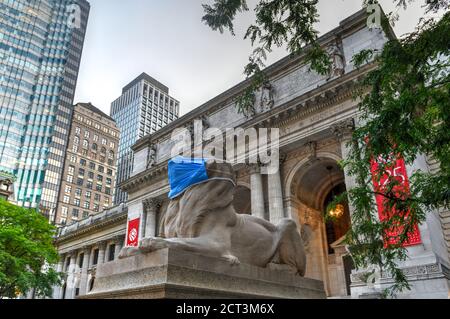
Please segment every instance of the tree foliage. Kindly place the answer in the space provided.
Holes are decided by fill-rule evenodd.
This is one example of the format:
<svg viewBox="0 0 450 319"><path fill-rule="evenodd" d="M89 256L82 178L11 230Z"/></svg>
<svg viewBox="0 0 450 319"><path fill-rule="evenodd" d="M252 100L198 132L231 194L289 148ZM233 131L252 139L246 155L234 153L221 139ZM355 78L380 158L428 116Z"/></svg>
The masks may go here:
<svg viewBox="0 0 450 319"><path fill-rule="evenodd" d="M395 282L385 293L392 296L397 292L410 287L398 264L407 258L407 252L404 246L415 225L424 222L427 212L433 209L450 208L450 32L450 2L446 0L430 0L425 3L426 12L438 13L440 17L422 18L415 31L398 39L390 39L381 52L366 50L356 55L353 60L357 67L371 62L376 67L366 75L355 98L359 100L359 123L352 136L349 156L341 164L355 179L357 185L331 203L330 207L347 197L352 208L352 226L345 239L357 268L378 266L378 270L388 272ZM313 70L321 74L328 72L330 59L317 42L317 31L313 27L319 18L317 12L317 1L299 0L261 0L255 8L256 22L248 28L246 35L256 47L244 72L247 77L256 78L238 100L237 106L242 110L253 104L254 91L259 88L265 79L263 68L266 57L272 46L286 44L290 54L304 53ZM398 178L391 176L382 189L374 189L372 179L379 179L392 165L394 158L401 156L407 164L412 164L421 154L438 161L440 168L437 172L417 171L410 177L410 189L401 189ZM215 30L226 27L232 30L232 22L238 10L248 10L245 1L216 0L213 7L209 7L203 20ZM379 218L374 195L384 196L384 210L396 212L383 221ZM398 230L394 243L386 244L386 235L394 228ZM397 6L406 8L413 0L392 0ZM371 172L371 162L374 158L382 161L375 172ZM234 4L235 10L219 10L218 2L221 8ZM382 23L384 30L390 26L386 17ZM391 13L386 16L392 20L399 18ZM378 2L365 0L363 6ZM221 28L220 21L227 21Z"/></svg>
<svg viewBox="0 0 450 319"><path fill-rule="evenodd" d="M60 275L50 266L58 261L58 255L56 250L53 245L54 226L50 225L46 219L40 214L34 210L18 207L0 198L0 298L14 298L20 295L26 294L30 289L34 289L35 296L44 297L50 297L52 292L52 286L60 283Z"/></svg>

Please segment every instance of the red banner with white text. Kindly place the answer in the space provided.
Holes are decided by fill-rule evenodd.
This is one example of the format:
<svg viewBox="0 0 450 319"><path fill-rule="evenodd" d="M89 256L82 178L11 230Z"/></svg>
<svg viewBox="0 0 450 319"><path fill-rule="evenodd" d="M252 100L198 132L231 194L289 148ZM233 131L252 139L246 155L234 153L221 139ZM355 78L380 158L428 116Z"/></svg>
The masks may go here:
<svg viewBox="0 0 450 319"><path fill-rule="evenodd" d="M397 213L394 208L389 212L386 211L386 202L387 200L385 196L381 195L386 193L386 187L390 177L395 178L399 183L392 188L393 194L397 193L400 197L400 194L409 194L410 190L406 167L404 160L401 156L397 156L396 158L391 160L392 164L388 163L385 167L385 173L377 179L378 168L382 160L378 158L378 161L372 160L371 165L371 170L374 189L377 192L382 194L376 194L376 201L380 220L383 221ZM416 245L421 243L421 236L417 225L415 225L413 230L408 235L408 239L402 246L409 246ZM394 244L398 241L398 236L402 230L401 225L386 232L386 236L385 245Z"/></svg>
<svg viewBox="0 0 450 319"><path fill-rule="evenodd" d="M138 246L139 234L139 230L140 218L135 218L137 219L130 220L128 221L128 225L127 230L128 228L127 235L127 246Z"/></svg>

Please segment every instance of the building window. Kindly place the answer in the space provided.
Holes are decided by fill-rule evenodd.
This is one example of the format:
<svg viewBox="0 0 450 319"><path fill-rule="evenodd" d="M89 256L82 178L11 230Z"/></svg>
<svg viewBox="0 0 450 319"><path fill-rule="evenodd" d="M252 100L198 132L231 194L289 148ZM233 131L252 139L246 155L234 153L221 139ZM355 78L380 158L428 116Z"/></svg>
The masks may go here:
<svg viewBox="0 0 450 319"><path fill-rule="evenodd" d="M103 176L101 175L97 175L97 181L102 182L103 180Z"/></svg>
<svg viewBox="0 0 450 319"><path fill-rule="evenodd" d="M115 244L112 244L109 246L108 261L110 261L114 260L115 254Z"/></svg>
<svg viewBox="0 0 450 319"><path fill-rule="evenodd" d="M108 159L107 163L108 161L108 165L112 166L113 164L113 160L112 159Z"/></svg>
<svg viewBox="0 0 450 319"><path fill-rule="evenodd" d="M106 178L106 183L107 185L111 185L112 181L112 179L110 178Z"/></svg>
<svg viewBox="0 0 450 319"><path fill-rule="evenodd" d="M89 216L89 212L87 211L83 211L83 218L87 218Z"/></svg>
<svg viewBox="0 0 450 319"><path fill-rule="evenodd" d="M85 201L83 207L83 208L88 209L89 209L90 205L90 202L89 201Z"/></svg>
<svg viewBox="0 0 450 319"><path fill-rule="evenodd" d="M78 218L79 216L79 210L77 209L72 209L72 217Z"/></svg>
<svg viewBox="0 0 450 319"><path fill-rule="evenodd" d="M78 207L80 206L80 199L75 198L73 201L73 204Z"/></svg>
<svg viewBox="0 0 450 319"><path fill-rule="evenodd" d="M83 184L83 178L77 178L77 185L82 186Z"/></svg>
<svg viewBox="0 0 450 319"><path fill-rule="evenodd" d="M102 185L101 184L97 184L96 186L96 190L101 192L102 190Z"/></svg>
<svg viewBox="0 0 450 319"><path fill-rule="evenodd" d="M91 191L86 191L85 196L85 197L90 199L91 197Z"/></svg>
<svg viewBox="0 0 450 319"><path fill-rule="evenodd" d="M93 188L93 182L89 181L87 181L86 186L86 188L91 189Z"/></svg>
<svg viewBox="0 0 450 319"><path fill-rule="evenodd" d="M75 132L76 134L80 134L80 130L81 132L80 127L76 127Z"/></svg>
<svg viewBox="0 0 450 319"><path fill-rule="evenodd" d="M110 159L114 159L114 152L112 151L110 151L108 156Z"/></svg>
<svg viewBox="0 0 450 319"><path fill-rule="evenodd" d="M65 203L69 203L70 199L70 197L68 196L64 196L63 199L64 204Z"/></svg>
<svg viewBox="0 0 450 319"><path fill-rule="evenodd" d="M67 217L68 209L67 207L63 206L62 205L61 216L62 217Z"/></svg>
<svg viewBox="0 0 450 319"><path fill-rule="evenodd" d="M73 181L73 176L72 175L68 175L67 178L67 182L72 183Z"/></svg>
<svg viewBox="0 0 450 319"><path fill-rule="evenodd" d="M70 185L65 185L65 192L66 194L70 194L71 192L72 186Z"/></svg>
<svg viewBox="0 0 450 319"><path fill-rule="evenodd" d="M70 158L70 162L75 163L76 163L77 159L77 157L73 155L71 155Z"/></svg>
<svg viewBox="0 0 450 319"><path fill-rule="evenodd" d="M98 140L98 135L94 134L93 140L95 141L93 142L97 142Z"/></svg>
<svg viewBox="0 0 450 319"><path fill-rule="evenodd" d="M70 165L68 169L68 173L72 175L74 174L74 169L76 168L72 165Z"/></svg>
<svg viewBox="0 0 450 319"><path fill-rule="evenodd" d="M76 153L77 151L78 153L78 146L77 145L73 145L72 150L72 151Z"/></svg>
<svg viewBox="0 0 450 319"><path fill-rule="evenodd" d="M60 220L60 224L65 225L66 223L66 218L61 218Z"/></svg>
<svg viewBox="0 0 450 319"><path fill-rule="evenodd" d="M107 145L107 140L104 138L102 138L102 145Z"/></svg>
<svg viewBox="0 0 450 319"><path fill-rule="evenodd" d="M100 165L98 167L98 171L102 173L104 172L104 167Z"/></svg>
<svg viewBox="0 0 450 319"><path fill-rule="evenodd" d="M111 193L111 191L109 187L105 187L105 194L110 195Z"/></svg>
<svg viewBox="0 0 450 319"><path fill-rule="evenodd" d="M79 137L75 136L74 139L74 144L79 144Z"/></svg>
<svg viewBox="0 0 450 319"><path fill-rule="evenodd" d="M89 144L88 140L84 139L83 142L83 146L84 148L88 148Z"/></svg>
<svg viewBox="0 0 450 319"><path fill-rule="evenodd" d="M90 134L90 132L89 131L85 131L84 137L87 138L89 138Z"/></svg>
<svg viewBox="0 0 450 319"><path fill-rule="evenodd" d="M114 142L110 142L110 148L114 148L115 147L115 143Z"/></svg>
<svg viewBox="0 0 450 319"><path fill-rule="evenodd" d="M75 196L80 197L81 196L81 192L82 192L80 188L76 188L75 192Z"/></svg>
<svg viewBox="0 0 450 319"><path fill-rule="evenodd" d="M79 176L84 176L85 174L85 170L83 168L79 168Z"/></svg>
<svg viewBox="0 0 450 319"><path fill-rule="evenodd" d="M96 201L100 201L101 199L101 195L96 193L94 199Z"/></svg>
<svg viewBox="0 0 450 319"><path fill-rule="evenodd" d="M98 248L94 250L93 263L93 265L97 265L98 262L99 250Z"/></svg>
<svg viewBox="0 0 450 319"><path fill-rule="evenodd" d="M112 176L112 169L107 169L107 174L110 176Z"/></svg>
<svg viewBox="0 0 450 319"><path fill-rule="evenodd" d="M98 204L94 204L93 206L93 210L96 212L99 212L99 205Z"/></svg>
<svg viewBox="0 0 450 319"><path fill-rule="evenodd" d="M88 171L88 177L89 179L93 179L94 177L94 173L90 171L89 173Z"/></svg>
<svg viewBox="0 0 450 319"><path fill-rule="evenodd" d="M84 159L80 159L80 165L85 166L86 166L86 160Z"/></svg>
<svg viewBox="0 0 450 319"><path fill-rule="evenodd" d="M88 154L88 150L87 149L83 149L82 151L82 155L85 156L89 155Z"/></svg>
<svg viewBox="0 0 450 319"><path fill-rule="evenodd" d="M90 162L89 164L89 168L94 170L95 168L95 163L94 162Z"/></svg>
<svg viewBox="0 0 450 319"><path fill-rule="evenodd" d="M92 148L95 152L98 148L98 147L96 143L94 143L92 144Z"/></svg>

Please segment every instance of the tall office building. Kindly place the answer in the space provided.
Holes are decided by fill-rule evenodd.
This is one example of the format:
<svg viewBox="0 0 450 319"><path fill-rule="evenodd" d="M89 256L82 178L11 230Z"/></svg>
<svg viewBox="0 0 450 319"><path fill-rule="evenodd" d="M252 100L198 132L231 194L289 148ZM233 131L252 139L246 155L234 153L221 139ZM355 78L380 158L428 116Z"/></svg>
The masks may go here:
<svg viewBox="0 0 450 319"><path fill-rule="evenodd" d="M57 201L57 195L62 172L72 112L73 100L90 7L86 0L1 0L0 6L0 169L14 174L16 178L14 190L16 203L22 206L39 208L46 215L54 215Z"/></svg>
<svg viewBox="0 0 450 319"><path fill-rule="evenodd" d="M69 137L68 148L66 154L63 177L60 188L58 205L55 221L57 225L69 224L73 222L103 211L112 205L116 173L116 159L119 140L119 131L114 120L90 103L78 103L74 108L73 118Z"/></svg>
<svg viewBox="0 0 450 319"><path fill-rule="evenodd" d="M139 138L152 133L169 123L178 118L179 110L179 102L170 96L168 87L167 87L145 73L143 73L123 88L121 96L111 103L111 116L116 122L120 130L120 140L118 152L118 161L117 184L114 203L119 204L127 200L127 194L121 191L118 185L129 177L133 168L133 154L131 147Z"/></svg>

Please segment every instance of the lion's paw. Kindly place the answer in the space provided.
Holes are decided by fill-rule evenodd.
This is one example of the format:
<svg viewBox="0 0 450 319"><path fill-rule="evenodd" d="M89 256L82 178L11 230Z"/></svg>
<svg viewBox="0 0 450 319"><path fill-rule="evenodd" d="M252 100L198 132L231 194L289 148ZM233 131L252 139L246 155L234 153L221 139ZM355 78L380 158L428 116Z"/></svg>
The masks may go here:
<svg viewBox="0 0 450 319"><path fill-rule="evenodd" d="M132 256L136 255L140 252L138 247L134 247L130 246L128 247L126 247L122 248L118 256L119 259L121 259Z"/></svg>
<svg viewBox="0 0 450 319"><path fill-rule="evenodd" d="M239 259L236 256L232 255L222 255L222 258L224 258L232 265L239 265L240 263Z"/></svg>
<svg viewBox="0 0 450 319"><path fill-rule="evenodd" d="M169 246L168 242L164 239L163 238L149 237L150 238L145 238L140 241L139 246L142 251L149 252L155 251L161 249L167 248Z"/></svg>

